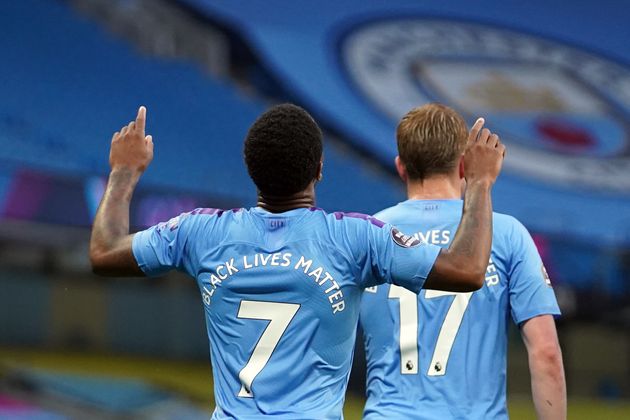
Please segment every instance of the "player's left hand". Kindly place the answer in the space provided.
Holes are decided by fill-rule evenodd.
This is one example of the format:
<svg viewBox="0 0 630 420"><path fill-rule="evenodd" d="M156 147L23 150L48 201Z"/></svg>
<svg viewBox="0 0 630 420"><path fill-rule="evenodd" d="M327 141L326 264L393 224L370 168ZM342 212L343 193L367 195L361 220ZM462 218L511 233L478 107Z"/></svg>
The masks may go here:
<svg viewBox="0 0 630 420"><path fill-rule="evenodd" d="M112 138L109 161L112 171L119 169L126 169L140 173L144 172L153 158L153 144L151 135L145 135L146 107L140 106L136 119L114 134Z"/></svg>

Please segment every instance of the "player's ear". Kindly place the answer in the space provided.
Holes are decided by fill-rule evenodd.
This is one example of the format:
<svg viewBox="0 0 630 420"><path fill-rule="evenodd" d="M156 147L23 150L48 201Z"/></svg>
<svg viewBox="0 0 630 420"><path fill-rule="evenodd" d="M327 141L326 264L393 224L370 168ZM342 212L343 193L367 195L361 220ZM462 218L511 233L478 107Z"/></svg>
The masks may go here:
<svg viewBox="0 0 630 420"><path fill-rule="evenodd" d="M317 174L317 178L316 176L317 181L321 181L323 177L323 155L322 158L319 163Z"/></svg>
<svg viewBox="0 0 630 420"><path fill-rule="evenodd" d="M459 177L460 179L464 179L464 156L462 155L459 162Z"/></svg>
<svg viewBox="0 0 630 420"><path fill-rule="evenodd" d="M408 180L408 176L406 168L399 156L396 156L395 161L395 166L400 178L406 183Z"/></svg>

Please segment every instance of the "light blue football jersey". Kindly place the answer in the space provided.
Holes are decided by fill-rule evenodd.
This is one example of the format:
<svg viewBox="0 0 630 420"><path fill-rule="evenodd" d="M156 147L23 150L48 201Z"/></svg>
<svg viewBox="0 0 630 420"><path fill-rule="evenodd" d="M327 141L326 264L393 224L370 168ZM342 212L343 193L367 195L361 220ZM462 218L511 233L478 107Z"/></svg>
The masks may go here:
<svg viewBox="0 0 630 420"><path fill-rule="evenodd" d="M156 275L175 268L196 278L204 307L214 380L216 408L213 419L235 418L251 419L269 416L286 419L342 419L342 408L351 365L363 288L390 282L419 292L440 251L439 247L424 244L371 217L354 213L326 213L318 208L298 209L275 215L259 208L232 210L198 209L136 234L133 239L133 252L138 264L147 275Z"/></svg>
<svg viewBox="0 0 630 420"><path fill-rule="evenodd" d="M360 321L364 334L367 363L367 401L364 413L364 419L504 419L508 417L506 405L506 371L507 331L510 316L517 325L537 315L560 313L550 282L533 241L525 228L513 217L496 213L493 217L493 244L484 286L474 293L457 293L423 290L417 295L396 286L382 285L366 289L363 297ZM447 247L454 236L461 218L463 201L459 200L409 200L378 213L376 217L396 225L400 230L423 241Z"/></svg>

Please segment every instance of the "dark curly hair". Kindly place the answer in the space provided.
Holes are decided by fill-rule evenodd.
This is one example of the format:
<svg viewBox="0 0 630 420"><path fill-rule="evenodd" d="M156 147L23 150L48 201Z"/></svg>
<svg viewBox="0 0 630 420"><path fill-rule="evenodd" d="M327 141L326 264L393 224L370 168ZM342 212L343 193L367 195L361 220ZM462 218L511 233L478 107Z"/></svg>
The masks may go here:
<svg viewBox="0 0 630 420"><path fill-rule="evenodd" d="M273 107L261 115L249 129L244 144L244 158L250 176L260 192L265 194L277 196L287 196L303 190L318 176L319 165L322 157L322 131L307 111L293 104L282 104Z"/></svg>

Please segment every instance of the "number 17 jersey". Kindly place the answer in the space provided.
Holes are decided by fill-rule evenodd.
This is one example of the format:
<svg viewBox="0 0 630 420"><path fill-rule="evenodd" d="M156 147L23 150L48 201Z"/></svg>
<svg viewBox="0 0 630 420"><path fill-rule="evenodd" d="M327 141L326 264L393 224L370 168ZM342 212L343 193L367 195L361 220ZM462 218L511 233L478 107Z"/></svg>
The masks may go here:
<svg viewBox="0 0 630 420"><path fill-rule="evenodd" d="M525 228L513 217L495 213L493 217L493 238L491 255L483 287L474 293L458 293L423 290L418 295L393 285L380 285L366 289L363 295L360 320L364 335L367 363L367 401L363 419L399 418L428 419L507 419L506 394L507 329L510 316L517 325L541 314L560 315L553 290L533 241ZM395 224L403 232L425 242L447 247L454 236L462 214L462 200L409 200L376 214L379 219Z"/></svg>

